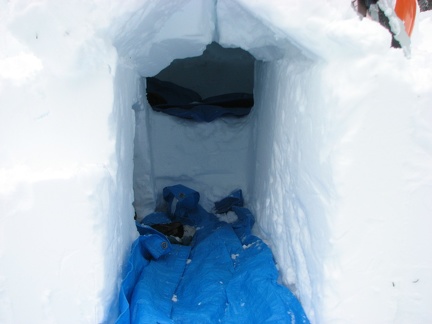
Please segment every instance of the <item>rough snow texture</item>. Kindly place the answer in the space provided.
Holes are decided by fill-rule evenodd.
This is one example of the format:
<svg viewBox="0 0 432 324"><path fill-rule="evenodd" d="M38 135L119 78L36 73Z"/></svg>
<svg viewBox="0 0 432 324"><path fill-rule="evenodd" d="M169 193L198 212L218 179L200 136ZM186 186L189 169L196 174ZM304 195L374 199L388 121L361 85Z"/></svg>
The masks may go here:
<svg viewBox="0 0 432 324"><path fill-rule="evenodd" d="M257 217L256 231L271 244L284 283L295 288L311 321L317 323L427 323L432 317L432 243L430 239L432 182L432 73L431 12L420 13L412 37L411 60L405 58L402 51L389 48L390 35L378 24L366 19L360 20L347 2L238 0L198 1L150 1L108 2L10 1L0 5L0 263L0 323L58 322L93 323L112 319L122 264L134 235L133 223L132 162L141 159L142 169L133 171L142 184L143 209L157 205L157 192L165 183L182 182L206 193L204 199L219 198L241 185L247 202ZM250 116L239 124L221 120L211 125L192 124L148 111L139 77L153 75L169 65L173 59L200 55L213 40L227 47L242 47L263 62L256 65L255 88L256 104ZM137 126L136 140L149 155L133 156L134 103L138 103Z"/></svg>
<svg viewBox="0 0 432 324"><path fill-rule="evenodd" d="M107 14L100 11L92 12L88 2L75 3L13 2L0 4L0 66L9 66L10 70L0 72L0 146L1 150L0 169L0 323L97 323L106 318L115 296L123 263L135 234L133 219L132 162L134 129L133 112L130 108L138 89L136 71L117 66L117 56L114 47L96 34L94 29L102 25Z"/></svg>
<svg viewBox="0 0 432 324"><path fill-rule="evenodd" d="M152 149L152 161L155 185L159 194L165 186L181 183L202 192L200 203L208 210L213 207L213 203L237 188L245 188L249 181L253 162L250 158L252 153L251 124L248 118L217 120L209 124L183 120L179 121L176 117L169 117L165 114L151 112L149 127L150 132Z"/></svg>
<svg viewBox="0 0 432 324"><path fill-rule="evenodd" d="M326 128L325 108L318 100L319 85L317 81L319 70L310 60L299 55L275 62L259 64L257 72L257 105L255 122L257 137L255 178L252 204L254 212L257 216L262 236L269 240L281 271L283 282L288 285L295 285L299 296L312 319L315 311L322 307L322 282L313 279L322 276L323 268L329 248L327 237L329 230L328 218L332 211L333 186L329 161L321 158L320 153L325 146L323 134Z"/></svg>

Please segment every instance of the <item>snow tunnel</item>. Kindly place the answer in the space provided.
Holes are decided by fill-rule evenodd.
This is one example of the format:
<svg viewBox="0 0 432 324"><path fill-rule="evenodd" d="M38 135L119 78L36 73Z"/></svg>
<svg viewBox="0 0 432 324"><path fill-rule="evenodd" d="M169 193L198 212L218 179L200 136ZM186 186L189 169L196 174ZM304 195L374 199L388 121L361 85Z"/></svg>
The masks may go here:
<svg viewBox="0 0 432 324"><path fill-rule="evenodd" d="M313 177L320 183L326 183L325 174L320 174L322 167L317 160L320 118L314 101L317 97L309 94L316 92L315 56L304 48L300 48L285 34L270 24L257 18L236 2L220 1L216 4L212 1L190 1L186 3L168 3L133 14L116 38L115 45L124 64L139 76L133 109L135 113L134 168L134 206L139 220L160 204L162 188L180 183L202 193L201 202L206 209L211 209L213 203L237 188L243 189L246 205L254 212L262 236L270 243L281 273L282 282L294 290L309 314L313 314L312 303L317 296L311 274L319 271L319 255L325 244L314 246L309 237L314 228L305 226L310 217L320 218L322 199L317 191L327 191L325 186L314 186ZM155 76L193 89L205 97L228 92L253 92L254 105L250 114L242 118L221 118L208 123L189 121L151 110L146 93L146 78ZM309 252L317 256L311 258Z"/></svg>
<svg viewBox="0 0 432 324"><path fill-rule="evenodd" d="M181 183L199 191L206 209L236 188L242 188L246 204L256 218L255 231L271 248L279 269L281 282L295 291L312 323L423 323L431 318L432 289L430 241L431 179L431 79L430 12L419 13L412 31L410 60L398 49L390 48L391 35L376 22L360 18L347 1L343 6L333 1L206 0L150 1L23 2L9 1L0 3L0 38L3 45L0 57L1 132L0 189L0 323L58 322L83 323L112 323L122 275L131 247L138 235L133 217L135 208L141 218L158 206L163 186ZM186 80L169 69L172 62L197 62L211 44L216 44L215 52L241 49L253 58L253 109L244 118L223 117L208 123L179 119L150 109L146 94L146 78L167 73ZM212 85L193 91L216 90ZM228 56L220 52L215 58L226 60ZM203 98L221 93L200 93ZM250 92L244 88L224 91Z"/></svg>

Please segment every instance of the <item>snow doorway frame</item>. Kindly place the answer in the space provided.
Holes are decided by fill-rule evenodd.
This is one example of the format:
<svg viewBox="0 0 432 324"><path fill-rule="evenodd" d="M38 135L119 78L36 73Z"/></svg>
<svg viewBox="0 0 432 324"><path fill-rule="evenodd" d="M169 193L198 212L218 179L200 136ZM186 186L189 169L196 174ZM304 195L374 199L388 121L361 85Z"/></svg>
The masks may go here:
<svg viewBox="0 0 432 324"><path fill-rule="evenodd" d="M118 68L137 80L155 75L170 64L173 60L201 55L207 45L215 41L224 47L240 47L256 57L254 97L256 109L250 114L254 130L252 138L255 159L251 170L254 179L247 189L247 202L257 219L257 233L270 244L280 269L282 283L294 289L311 321L319 305L320 283L313 279L324 270L321 262L327 248L325 236L313 241L312 236L326 234L322 205L331 197L325 196L330 190L325 187L328 179L310 180L320 177L323 166L320 160L321 125L322 121L318 102L320 85L316 82L319 72L319 59L307 50L293 43L286 34L261 19L235 1L205 1L191 0L186 2L152 3L132 15L127 24L117 35L114 43L120 56ZM140 200L144 206L135 208L152 211L157 200L158 189L154 181L154 173L150 146L141 156L135 156L135 164L140 163L140 169L134 168L134 178L139 180L141 197L135 196L135 201ZM148 123L148 113L151 109L145 97L145 84L137 82L134 109L137 114L136 123ZM135 141L149 141L149 134L144 132L135 135ZM321 187L316 186L316 182L321 183Z"/></svg>

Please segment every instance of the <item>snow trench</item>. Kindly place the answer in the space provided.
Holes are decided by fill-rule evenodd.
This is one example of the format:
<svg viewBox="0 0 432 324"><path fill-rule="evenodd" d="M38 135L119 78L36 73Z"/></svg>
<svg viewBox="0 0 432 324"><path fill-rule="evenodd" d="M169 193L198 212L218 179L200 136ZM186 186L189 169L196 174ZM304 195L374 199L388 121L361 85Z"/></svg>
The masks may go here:
<svg viewBox="0 0 432 324"><path fill-rule="evenodd" d="M133 217L135 208L140 219L159 205L161 187L181 183L202 193L201 204L206 208L238 187L243 190L245 202L256 218L254 230L271 248L280 272L280 281L296 293L312 323L428 323L432 317L432 254L431 248L432 172L432 41L432 11L418 13L411 39L411 59L406 58L402 50L391 48L391 34L375 22L359 17L349 2L305 0L227 0L59 1L53 0L27 1L0 1L0 323L110 323L117 317L116 304L123 270L133 241L138 237ZM253 56L253 81L254 107L249 115L241 119L223 118L211 123L195 123L152 111L145 97L145 77L154 76L174 62L197 63L208 45L214 43L229 50L240 48ZM205 97L222 86L195 84ZM239 84L246 73L230 71L230 82ZM212 60L224 65L229 57L221 51L212 56ZM196 83L196 77L181 75L182 80ZM239 59L228 59L240 68ZM197 74L206 69L194 67Z"/></svg>
<svg viewBox="0 0 432 324"><path fill-rule="evenodd" d="M161 198L156 195L166 186L181 183L202 193L201 203L209 211L214 203L236 188L243 188L246 204L254 211L258 224L256 230L271 246L280 270L283 283L294 290L313 320L314 306L319 304L318 283L312 280L321 272L320 257L327 247L324 243L325 223L318 221L332 189L328 181L330 174L319 160L321 122L317 104L317 57L307 50L294 45L287 35L261 20L236 2L226 1L190 1L180 3L172 2L133 14L116 38L115 44L120 56L133 66L132 72L142 77L137 95L139 99L134 106L136 123L135 127L134 176L135 207L139 220L155 209ZM255 104L250 115L241 119L224 118L208 123L198 123L151 111L145 95L145 77L158 75L162 79L187 85L205 95L223 94L229 83L241 90L247 82L254 84ZM250 67L245 64L245 54L227 55L220 46L228 49L242 48L255 58L253 82L247 81ZM181 65L189 67L196 75L177 75L164 69L174 60L173 70L178 72ZM201 66L199 60L206 47L213 42L218 44L213 49ZM322 235L320 245L314 246L310 236ZM217 79L217 74L212 65L216 67L224 79L206 81L204 77Z"/></svg>

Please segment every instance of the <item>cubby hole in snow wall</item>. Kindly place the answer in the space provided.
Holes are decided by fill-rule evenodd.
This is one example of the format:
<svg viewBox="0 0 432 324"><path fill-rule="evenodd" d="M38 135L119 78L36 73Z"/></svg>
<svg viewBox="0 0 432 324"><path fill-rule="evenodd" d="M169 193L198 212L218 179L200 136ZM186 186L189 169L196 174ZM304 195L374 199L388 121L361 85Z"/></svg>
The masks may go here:
<svg viewBox="0 0 432 324"><path fill-rule="evenodd" d="M140 80L135 98L134 183L134 206L139 220L151 212L161 203L161 192L164 187L180 183L201 192L200 203L209 211L215 202L237 188L243 189L246 206L252 210L256 218L255 231L271 246L281 274L281 280L297 294L310 318L313 319L319 293L322 250L325 249L325 224L319 221L325 211L319 190L325 190L326 178L322 177L319 159L319 145L321 138L319 113L315 114L317 81L316 56L290 41L289 36L255 17L234 2L218 1L217 10L207 2L191 1L186 4L168 3L161 8L153 8L135 13L119 34L115 43L120 57L119 67L138 75ZM202 96L218 95L232 81L234 86L253 87L254 106L250 114L243 118L222 118L209 123L201 123L166 115L152 110L146 98L146 78L156 76L169 81L182 82L184 86L195 86ZM225 49L241 48L253 57L253 81L247 75L251 68L243 68L245 74L236 76L245 80L211 81L214 70L197 67L188 75L175 74L176 67L203 62L201 55L209 45L214 59L221 61L228 60ZM209 78L208 84L195 82L200 77ZM313 186L313 179L319 179L320 186ZM244 52L238 50L237 55L245 56ZM234 59L234 64L246 64ZM171 68L166 68L175 60Z"/></svg>

